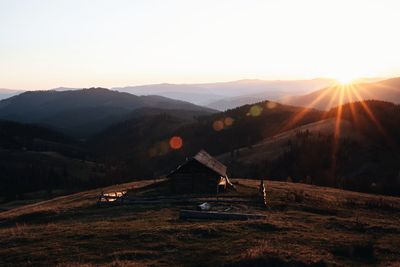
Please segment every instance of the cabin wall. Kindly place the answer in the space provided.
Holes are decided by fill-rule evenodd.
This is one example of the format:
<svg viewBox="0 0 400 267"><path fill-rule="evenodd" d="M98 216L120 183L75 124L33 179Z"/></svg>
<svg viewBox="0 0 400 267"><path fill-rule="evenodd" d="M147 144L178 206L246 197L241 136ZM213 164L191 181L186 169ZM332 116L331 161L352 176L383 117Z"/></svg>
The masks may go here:
<svg viewBox="0 0 400 267"><path fill-rule="evenodd" d="M219 180L220 175L214 172L208 168L201 164L196 161L192 161L185 164L178 170L169 176L171 187L172 190L177 193L195 192L196 193L208 193L213 194L217 192L217 184Z"/></svg>

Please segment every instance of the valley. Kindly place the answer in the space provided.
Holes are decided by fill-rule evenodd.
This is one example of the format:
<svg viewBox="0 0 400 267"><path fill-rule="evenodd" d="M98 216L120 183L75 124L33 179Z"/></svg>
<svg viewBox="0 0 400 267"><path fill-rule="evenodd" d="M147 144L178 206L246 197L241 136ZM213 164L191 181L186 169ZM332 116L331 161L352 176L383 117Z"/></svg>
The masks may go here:
<svg viewBox="0 0 400 267"><path fill-rule="evenodd" d="M395 0L363 1L308 0L162 1L0 0L0 267L135 267L139 266L238 267L326 267L369 266L400 267L400 43L398 31L400 2Z"/></svg>
<svg viewBox="0 0 400 267"><path fill-rule="evenodd" d="M399 136L399 110L397 105L379 101L352 102L326 111L286 105L271 101L264 101L245 105L222 112L206 108L189 103L158 96L140 97L99 88L80 90L64 90L52 92L27 92L0 102L0 117L7 119L1 123L1 158L3 200L19 198L36 191L47 191L50 199L56 191L74 192L84 189L147 178L162 177L187 158L204 149L219 159L229 167L230 175L258 179L263 176L274 180L304 182L365 192L397 195L400 184L397 167ZM182 147L176 150L171 148L169 142L174 135L182 140ZM394 79L377 83L393 83ZM81 99L74 103L75 96Z"/></svg>

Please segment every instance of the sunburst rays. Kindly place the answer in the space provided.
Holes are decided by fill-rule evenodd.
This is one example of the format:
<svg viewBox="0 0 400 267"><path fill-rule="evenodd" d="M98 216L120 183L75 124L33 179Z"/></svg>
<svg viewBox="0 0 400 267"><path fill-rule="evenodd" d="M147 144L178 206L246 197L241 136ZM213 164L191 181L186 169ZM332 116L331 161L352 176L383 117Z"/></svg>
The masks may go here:
<svg viewBox="0 0 400 267"><path fill-rule="evenodd" d="M335 101L337 100L337 96L340 90L337 89L340 88L341 85L335 85L333 94L328 103L326 106L326 109L330 109L330 106L331 108L334 104L334 100ZM325 112L322 116L321 120L322 119L326 119L328 117L329 113L330 112Z"/></svg>
<svg viewBox="0 0 400 267"><path fill-rule="evenodd" d="M284 125L281 129L281 131L285 131L288 130L294 126L302 119L304 118L306 114L320 102L325 96L329 94L331 87L330 87L326 89L328 90L323 91L319 96L310 103L308 104L306 108L302 109L300 112L296 113L289 119L287 124Z"/></svg>
<svg viewBox="0 0 400 267"><path fill-rule="evenodd" d="M346 94L347 98L347 102L349 103L350 112L353 120L357 128L358 126L358 116L357 116L354 104L353 93L353 84L349 85L349 89Z"/></svg>
<svg viewBox="0 0 400 267"><path fill-rule="evenodd" d="M366 101L363 99L362 98L359 93L358 90L353 90L353 92L367 115L372 122L374 123L378 130L381 134L386 140L386 141L391 143L391 139L389 137L381 124L371 109L368 105Z"/></svg>
<svg viewBox="0 0 400 267"><path fill-rule="evenodd" d="M344 98L345 90L347 95L348 91L347 85L343 85L338 88L339 94L339 98L337 110L336 115L333 140L332 157L332 169L334 173L336 171L337 161L337 153L339 146L340 135L341 129L342 114L343 110L343 106L344 102L343 103Z"/></svg>
<svg viewBox="0 0 400 267"><path fill-rule="evenodd" d="M335 176L337 165L337 156L342 129L341 129L345 108L349 110L352 121L357 129L360 124L360 117L363 111L366 116L373 124L389 145L393 144L393 143L366 100L367 99L375 99L374 95L366 87L351 83L347 84L339 84L339 83L329 87L308 104L305 108L293 115L283 127L281 131L289 130L304 118L311 109L322 103L323 99L326 103L326 109L329 109L331 106L336 105L336 110L327 111L323 113L321 119L326 119L332 116L332 112L335 111L335 117L333 134L332 153L332 170ZM327 96L331 98L327 102L326 100ZM355 109L358 104L361 109ZM348 104L346 108L345 104Z"/></svg>

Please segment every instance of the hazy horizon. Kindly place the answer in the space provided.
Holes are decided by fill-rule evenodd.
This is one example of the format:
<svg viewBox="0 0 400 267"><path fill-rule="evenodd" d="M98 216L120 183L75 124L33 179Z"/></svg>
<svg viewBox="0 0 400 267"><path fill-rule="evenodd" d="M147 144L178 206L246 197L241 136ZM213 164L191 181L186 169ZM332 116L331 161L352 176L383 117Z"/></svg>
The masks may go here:
<svg viewBox="0 0 400 267"><path fill-rule="evenodd" d="M186 84L229 81L245 79L282 80L311 79L315 77L327 77L341 79L349 79L361 77L391 77L400 76L400 56L397 51L400 46L400 37L396 34L400 19L396 14L400 4L396 1L320 1L312 0L293 2L288 0L276 2L272 1L154 1L89 1L14 1L0 0L0 57L0 88L19 89L44 89L60 87L86 88L91 87L116 87L163 83Z"/></svg>
<svg viewBox="0 0 400 267"><path fill-rule="evenodd" d="M170 82L148 83L130 84L118 86L103 86L99 85L93 86L84 86L72 87L61 85L55 87L45 88L6 88L0 86L0 90L21 91L29 91L50 90L63 88L68 89L79 89L102 88L109 89L131 87L141 87L163 85L176 85L180 86L189 85L198 85L217 84L241 82L251 81L268 82L288 82L322 80L335 80L335 77L313 77L315 78L295 79L269 79L249 78L245 78L241 79L208 81L204 81L189 83L181 82L183 83L175 82ZM376 81L390 79L399 77L400 76L380 77L361 77L355 78L355 82L374 82Z"/></svg>

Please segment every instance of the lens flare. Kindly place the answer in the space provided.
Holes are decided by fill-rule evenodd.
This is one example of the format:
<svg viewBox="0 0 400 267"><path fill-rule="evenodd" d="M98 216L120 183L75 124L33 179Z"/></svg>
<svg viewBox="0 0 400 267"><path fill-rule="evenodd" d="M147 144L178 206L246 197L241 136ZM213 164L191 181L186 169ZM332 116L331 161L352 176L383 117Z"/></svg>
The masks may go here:
<svg viewBox="0 0 400 267"><path fill-rule="evenodd" d="M214 121L213 125L213 129L216 131L220 131L224 129L224 122L221 120L216 120L218 121Z"/></svg>
<svg viewBox="0 0 400 267"><path fill-rule="evenodd" d="M249 111L249 115L253 117L255 117L260 116L263 110L263 108L262 107L258 105L255 105L251 107Z"/></svg>
<svg viewBox="0 0 400 267"><path fill-rule="evenodd" d="M172 149L177 150L181 148L182 148L183 144L183 141L181 137L177 136L174 136L170 139L169 144L171 148Z"/></svg>
<svg viewBox="0 0 400 267"><path fill-rule="evenodd" d="M234 119L230 117L226 117L224 120L225 127L226 126L232 126L233 122L234 124Z"/></svg>
<svg viewBox="0 0 400 267"><path fill-rule="evenodd" d="M166 155L169 151L169 146L167 142L163 141L157 144L158 155L161 156Z"/></svg>
<svg viewBox="0 0 400 267"><path fill-rule="evenodd" d="M274 102L272 102L268 101L265 105L267 109L273 109L278 105Z"/></svg>

